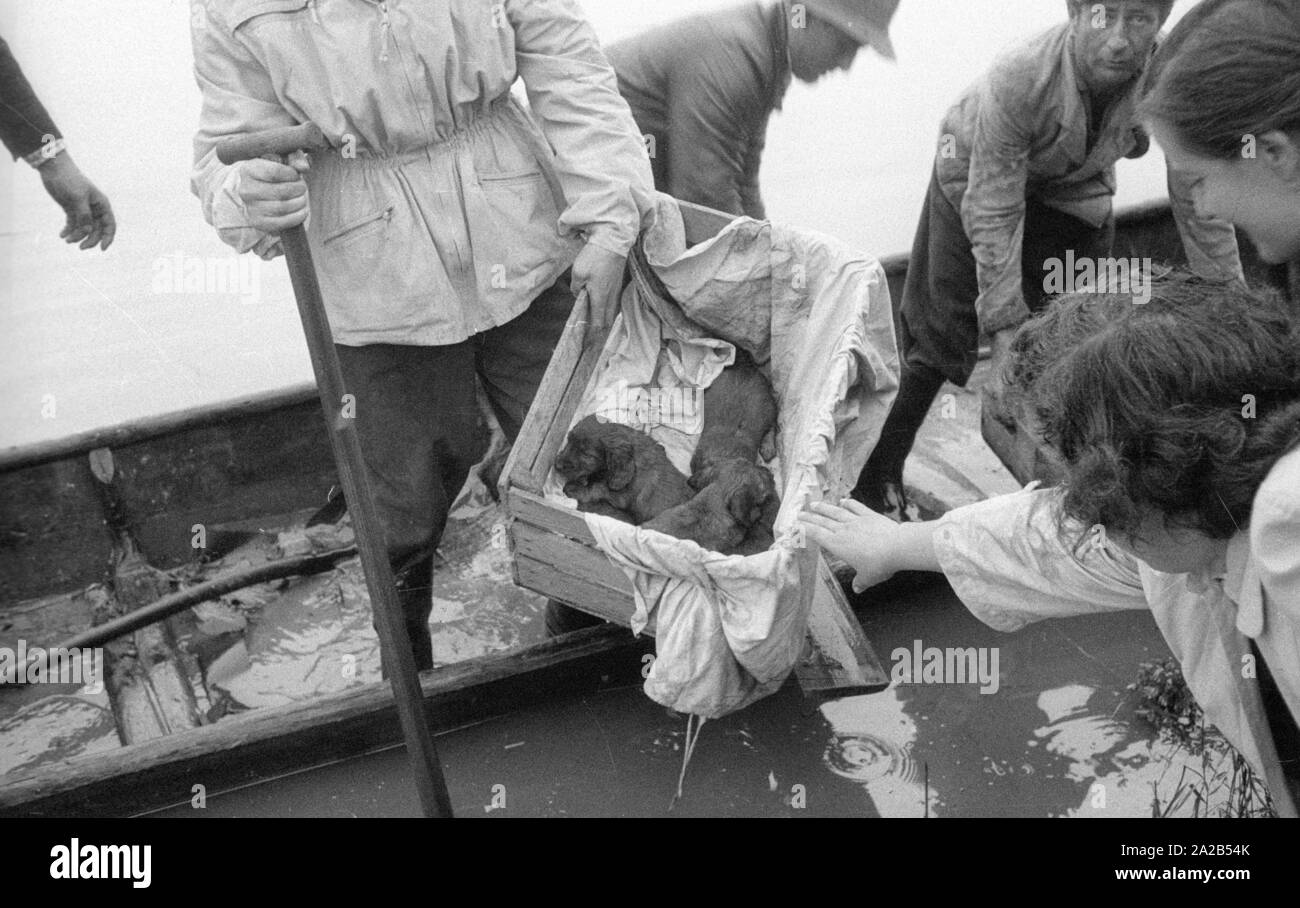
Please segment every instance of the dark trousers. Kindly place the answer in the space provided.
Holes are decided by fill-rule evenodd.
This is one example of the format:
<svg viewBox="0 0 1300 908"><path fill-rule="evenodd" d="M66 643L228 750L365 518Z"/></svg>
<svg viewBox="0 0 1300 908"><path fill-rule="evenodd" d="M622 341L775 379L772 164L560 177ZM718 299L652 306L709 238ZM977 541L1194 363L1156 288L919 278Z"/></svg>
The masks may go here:
<svg viewBox="0 0 1300 908"><path fill-rule="evenodd" d="M883 478L900 482L903 465L936 394L946 379L964 387L977 364L980 328L975 304L979 295L975 256L958 212L941 190L936 173L932 176L915 237L898 315L902 360L899 392L879 441L859 479L859 491L878 485ZM1022 288L1026 304L1033 313L1041 309L1049 299L1044 287L1044 262L1073 250L1076 257L1109 257L1114 236L1113 218L1099 229L1031 198L1027 199L1022 255Z"/></svg>
<svg viewBox="0 0 1300 908"><path fill-rule="evenodd" d="M449 507L465 483L470 470L486 453L490 435L479 414L475 378L479 377L498 421L511 441L517 436L574 304L567 273L513 320L456 344L438 346L370 345L356 347L336 345L346 387L356 400L356 425L397 585L407 630L420 670L433 667L430 627L433 553L445 529Z"/></svg>

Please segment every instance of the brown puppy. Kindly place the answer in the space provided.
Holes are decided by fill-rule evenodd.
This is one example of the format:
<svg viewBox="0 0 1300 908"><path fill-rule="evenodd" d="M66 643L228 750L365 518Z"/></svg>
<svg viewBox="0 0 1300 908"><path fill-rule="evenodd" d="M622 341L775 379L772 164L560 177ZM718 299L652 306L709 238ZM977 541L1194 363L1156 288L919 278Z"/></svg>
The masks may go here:
<svg viewBox="0 0 1300 908"><path fill-rule="evenodd" d="M753 555L767 550L774 544L774 526L781 504L772 473L766 467L745 461L725 461L716 464L698 474L700 481L707 485L727 476L740 478L755 497L760 508L758 516L750 525L744 541L735 550L734 554Z"/></svg>
<svg viewBox="0 0 1300 908"><path fill-rule="evenodd" d="M631 524L635 523L631 515L624 511L611 505L604 497L597 498L591 494L589 489L585 487L579 496L569 496L577 498L579 511L593 513L609 517ZM607 495L607 491L601 490L601 495Z"/></svg>
<svg viewBox="0 0 1300 908"><path fill-rule="evenodd" d="M714 464L730 460L755 461L766 439L775 426L777 417L777 405L771 386L747 352L737 346L735 363L725 369L703 393L703 431L691 461L692 487L702 490L707 484L696 477Z"/></svg>
<svg viewBox="0 0 1300 908"><path fill-rule="evenodd" d="M564 493L579 502L580 509L591 510L601 502L630 516L633 523L642 524L671 508L689 501L694 493L685 476L673 466L662 446L644 433L620 424L603 422L591 414L573 427L555 462L555 471L565 480Z"/></svg>
<svg viewBox="0 0 1300 908"><path fill-rule="evenodd" d="M724 554L755 554L769 548L773 542L772 527L779 503L771 473L765 468L743 460L735 460L715 464L697 476L704 481L703 489L687 503L671 509L643 526L695 542L704 548Z"/></svg>

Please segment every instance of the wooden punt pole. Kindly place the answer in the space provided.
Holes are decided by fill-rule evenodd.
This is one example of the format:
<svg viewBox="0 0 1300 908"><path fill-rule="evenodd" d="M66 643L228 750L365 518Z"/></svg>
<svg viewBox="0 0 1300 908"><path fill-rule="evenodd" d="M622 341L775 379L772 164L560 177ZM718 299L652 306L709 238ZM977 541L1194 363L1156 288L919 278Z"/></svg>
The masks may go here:
<svg viewBox="0 0 1300 908"><path fill-rule="evenodd" d="M352 515L353 526L383 653L424 814L433 817L451 817L453 812L439 758L422 705L420 682L384 543L385 535L376 513L369 475L365 468L355 422L346 401L346 391L305 230L300 225L280 233L281 240L310 355L341 484ZM296 151L326 148L324 137L313 123L228 139L219 144L216 157L227 165L265 155L286 155Z"/></svg>

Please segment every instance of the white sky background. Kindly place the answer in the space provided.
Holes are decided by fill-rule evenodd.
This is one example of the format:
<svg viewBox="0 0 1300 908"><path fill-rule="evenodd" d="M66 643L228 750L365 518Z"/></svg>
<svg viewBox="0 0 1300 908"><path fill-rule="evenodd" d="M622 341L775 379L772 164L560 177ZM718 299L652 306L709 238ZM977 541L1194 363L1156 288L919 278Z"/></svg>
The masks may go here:
<svg viewBox="0 0 1300 908"><path fill-rule="evenodd" d="M0 335L0 448L59 437L132 419L309 381L311 372L282 260L259 268L259 300L245 303L237 294L160 294L153 291L155 264L162 256L223 257L231 253L204 222L188 187L191 141L200 102L193 78L186 0L15 0L0 7L0 28L37 92L54 117L84 173L109 195L119 221L118 239L108 252L78 252L57 238L63 217L26 164L0 159L0 300L6 325ZM955 96L981 72L1000 48L1064 18L1065 0L903 0L892 29L898 66L864 49L851 73L831 75L814 87L795 82L770 129L761 178L770 218L827 232L878 257L908 250L928 179L939 120ZM735 5L733 0L589 0L583 5L604 43L699 10ZM1163 161L1155 147L1145 160L1121 163L1119 205L1164 195Z"/></svg>

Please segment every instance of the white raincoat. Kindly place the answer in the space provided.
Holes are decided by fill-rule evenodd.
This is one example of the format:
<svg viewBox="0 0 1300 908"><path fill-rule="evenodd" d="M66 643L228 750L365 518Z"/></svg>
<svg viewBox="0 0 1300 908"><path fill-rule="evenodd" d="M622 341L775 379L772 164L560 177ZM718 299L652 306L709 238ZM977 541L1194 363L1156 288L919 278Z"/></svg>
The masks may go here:
<svg viewBox="0 0 1300 908"><path fill-rule="evenodd" d="M513 319L570 266L584 239L619 255L627 254L651 211L653 186L646 150L592 30L572 0L200 0L195 0L192 28L196 75L203 101L191 184L207 217L227 244L270 257L279 242L250 228L237 196L242 165L223 166L215 159L215 143L224 137L312 121L321 128L333 148L313 155L307 179L311 208L307 230L335 338L339 343L449 344ZM511 85L521 77L541 129L510 95Z"/></svg>

